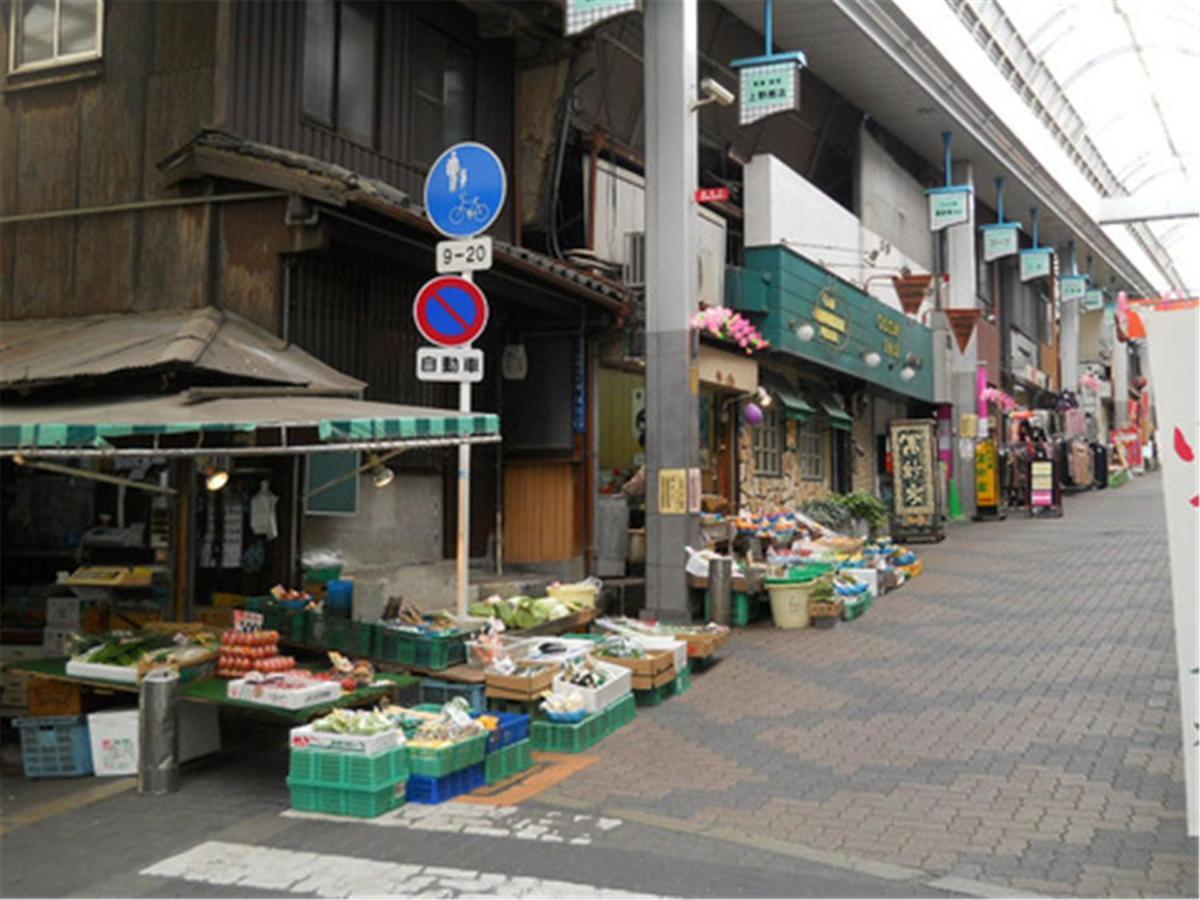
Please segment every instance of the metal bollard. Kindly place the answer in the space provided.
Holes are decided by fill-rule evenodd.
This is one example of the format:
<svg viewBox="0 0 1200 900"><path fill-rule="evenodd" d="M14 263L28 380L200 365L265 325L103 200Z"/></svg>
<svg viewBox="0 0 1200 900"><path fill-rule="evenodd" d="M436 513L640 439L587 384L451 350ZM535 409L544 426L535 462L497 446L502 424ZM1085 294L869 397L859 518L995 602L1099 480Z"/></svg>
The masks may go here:
<svg viewBox="0 0 1200 900"><path fill-rule="evenodd" d="M723 625L731 625L732 605L732 573L733 559L728 557L715 557L709 560L709 593L711 600L711 616L713 621Z"/></svg>
<svg viewBox="0 0 1200 900"><path fill-rule="evenodd" d="M138 793L159 796L177 791L179 787L179 737L178 730L179 676L177 672L166 670L156 670L147 674L142 683L139 698L139 748Z"/></svg>

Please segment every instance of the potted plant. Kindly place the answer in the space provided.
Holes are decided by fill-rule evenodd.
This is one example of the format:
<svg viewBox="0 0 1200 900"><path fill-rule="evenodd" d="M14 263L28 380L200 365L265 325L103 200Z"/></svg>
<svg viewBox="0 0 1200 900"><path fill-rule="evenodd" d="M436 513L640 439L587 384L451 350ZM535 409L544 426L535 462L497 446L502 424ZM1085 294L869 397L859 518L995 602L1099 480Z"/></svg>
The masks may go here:
<svg viewBox="0 0 1200 900"><path fill-rule="evenodd" d="M812 626L818 628L832 628L841 617L843 605L841 598L836 596L831 578L825 577L810 590L808 601L808 611Z"/></svg>
<svg viewBox="0 0 1200 900"><path fill-rule="evenodd" d="M838 497L839 503L849 514L859 531L865 531L860 537L871 537L883 531L888 523L888 509L885 503L873 494L866 491L860 491Z"/></svg>

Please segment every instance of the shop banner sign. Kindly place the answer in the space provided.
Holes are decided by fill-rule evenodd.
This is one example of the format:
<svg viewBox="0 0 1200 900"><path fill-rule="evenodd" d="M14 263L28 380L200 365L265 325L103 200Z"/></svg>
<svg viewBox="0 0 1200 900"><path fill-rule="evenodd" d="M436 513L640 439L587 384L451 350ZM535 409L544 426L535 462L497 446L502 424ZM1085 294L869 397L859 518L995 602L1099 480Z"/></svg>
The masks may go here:
<svg viewBox="0 0 1200 900"><path fill-rule="evenodd" d="M930 230L936 232L948 227L969 222L971 218L971 205L972 191L969 186L947 186L947 187L928 189Z"/></svg>
<svg viewBox="0 0 1200 900"><path fill-rule="evenodd" d="M619 15L640 10L641 4L640 0L566 0L565 34L569 36L580 33L609 19Z"/></svg>
<svg viewBox="0 0 1200 900"><path fill-rule="evenodd" d="M1050 507L1053 503L1054 469L1053 462L1046 460L1034 460L1030 465L1031 505L1037 507Z"/></svg>
<svg viewBox="0 0 1200 900"><path fill-rule="evenodd" d="M1188 835L1196 838L1198 830L1198 758L1200 735L1200 696L1197 689L1200 674L1198 596L1200 589L1195 549L1200 545L1200 370L1194 339L1200 326L1200 308L1194 303L1173 309L1143 309L1139 311L1146 329L1151 381L1155 391L1158 426L1156 448L1163 471L1162 494L1166 511L1182 725Z"/></svg>
<svg viewBox="0 0 1200 900"><path fill-rule="evenodd" d="M1060 300L1064 303L1083 300L1088 292L1087 286L1089 278L1085 275L1065 275L1060 278Z"/></svg>
<svg viewBox="0 0 1200 900"><path fill-rule="evenodd" d="M1040 248L1020 251L1020 281L1025 282L1050 275L1051 271L1051 258L1053 251L1049 248Z"/></svg>
<svg viewBox="0 0 1200 900"><path fill-rule="evenodd" d="M982 507L998 507L999 496L998 461L995 442L990 439L984 439L977 443L975 452L976 468L976 505Z"/></svg>
<svg viewBox="0 0 1200 900"><path fill-rule="evenodd" d="M990 262L1016 254L1019 249L1019 238L1020 226L1016 223L999 224L982 226L984 262Z"/></svg>
<svg viewBox="0 0 1200 900"><path fill-rule="evenodd" d="M1086 291L1080 305L1080 310L1086 312L1102 310L1105 305L1105 298L1102 289L1091 289Z"/></svg>
<svg viewBox="0 0 1200 900"><path fill-rule="evenodd" d="M931 516L936 512L935 491L935 445L932 422L893 422L891 433L895 472L895 511L898 517L919 516Z"/></svg>

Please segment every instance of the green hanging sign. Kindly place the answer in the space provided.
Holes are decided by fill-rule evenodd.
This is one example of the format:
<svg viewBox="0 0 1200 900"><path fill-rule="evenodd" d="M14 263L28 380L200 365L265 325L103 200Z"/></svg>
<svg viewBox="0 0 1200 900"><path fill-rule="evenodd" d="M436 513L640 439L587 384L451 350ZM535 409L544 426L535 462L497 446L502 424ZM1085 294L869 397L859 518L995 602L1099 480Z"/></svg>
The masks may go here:
<svg viewBox="0 0 1200 900"><path fill-rule="evenodd" d="M1063 303L1083 300L1088 291L1088 275L1065 275L1060 277L1060 299Z"/></svg>
<svg viewBox="0 0 1200 900"><path fill-rule="evenodd" d="M1037 248L1020 251L1020 281L1025 282L1051 275L1051 258L1053 251L1049 248Z"/></svg>
<svg viewBox="0 0 1200 900"><path fill-rule="evenodd" d="M569 36L582 32L611 18L625 13L639 11L641 7L641 0L566 0L565 23L565 34Z"/></svg>
<svg viewBox="0 0 1200 900"><path fill-rule="evenodd" d="M1105 297L1102 289L1091 289L1086 291L1080 305L1081 311L1093 311L1102 310L1105 305Z"/></svg>
<svg viewBox="0 0 1200 900"><path fill-rule="evenodd" d="M985 262L990 262L1016 254L1019 249L1019 239L1020 227L1017 222L981 226L983 238L983 253Z"/></svg>
<svg viewBox="0 0 1200 900"><path fill-rule="evenodd" d="M971 217L971 205L972 189L968 186L947 186L947 187L928 189L930 227L931 231L936 232L948 227L969 222Z"/></svg>

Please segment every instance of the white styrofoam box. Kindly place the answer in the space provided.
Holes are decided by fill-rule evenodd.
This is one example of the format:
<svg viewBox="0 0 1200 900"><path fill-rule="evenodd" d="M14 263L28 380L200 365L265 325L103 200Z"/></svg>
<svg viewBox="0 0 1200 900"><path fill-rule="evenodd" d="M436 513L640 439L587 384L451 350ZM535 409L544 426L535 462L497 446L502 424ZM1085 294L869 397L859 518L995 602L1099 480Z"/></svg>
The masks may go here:
<svg viewBox="0 0 1200 900"><path fill-rule="evenodd" d="M682 671L688 666L688 646L686 641L680 641L667 636L631 635L630 639L638 644L648 651L655 650L671 650L674 655L674 667L677 673Z"/></svg>
<svg viewBox="0 0 1200 900"><path fill-rule="evenodd" d="M295 749L312 749L327 750L371 756L397 748L405 744L404 731L397 729L368 736L317 731L310 725L290 729L290 746Z"/></svg>
<svg viewBox="0 0 1200 900"><path fill-rule="evenodd" d="M253 682L242 678L228 682L227 696L231 699L288 709L299 709L313 705L337 700L342 694L341 684L335 681L323 682L314 681L312 686L299 689L285 689L271 686L265 682Z"/></svg>
<svg viewBox="0 0 1200 900"><path fill-rule="evenodd" d="M96 776L137 775L139 757L138 708L129 708L88 714L89 736ZM217 706L211 704L182 702L178 706L179 747L180 763L219 751L221 747Z"/></svg>
<svg viewBox="0 0 1200 900"><path fill-rule="evenodd" d="M89 735L95 776L136 775L138 764L138 710L134 708L88 714Z"/></svg>
<svg viewBox="0 0 1200 900"><path fill-rule="evenodd" d="M45 600L46 625L64 628L78 628L82 622L83 602L79 597L50 597Z"/></svg>
<svg viewBox="0 0 1200 900"><path fill-rule="evenodd" d="M632 691L632 670L626 667L613 665L593 660L593 666L604 672L608 677L608 681L598 688L586 688L566 682L561 674L554 675L553 688L556 693L566 693L577 690L584 698L585 709L590 713L595 713L603 710Z"/></svg>
<svg viewBox="0 0 1200 900"><path fill-rule="evenodd" d="M573 658L590 654L595 645L591 640L566 638L551 636L545 636L533 640L530 650L526 658L532 661L545 661L564 662ZM544 653L539 650L540 644L551 642L563 646L565 650L555 653Z"/></svg>
<svg viewBox="0 0 1200 900"><path fill-rule="evenodd" d="M847 575L853 577L858 583L866 583L868 586L868 591L878 597L879 580L878 573L874 568L843 568L839 570L839 574Z"/></svg>
<svg viewBox="0 0 1200 900"><path fill-rule="evenodd" d="M75 629L56 626L48 626L43 631L42 651L44 656L56 657L66 655L65 646L66 640Z"/></svg>
<svg viewBox="0 0 1200 900"><path fill-rule="evenodd" d="M138 677L137 666L130 666L126 667L88 662L90 658L104 648L98 647L82 659L74 659L68 660L65 670L66 674L78 677L94 678L124 683L137 683Z"/></svg>

